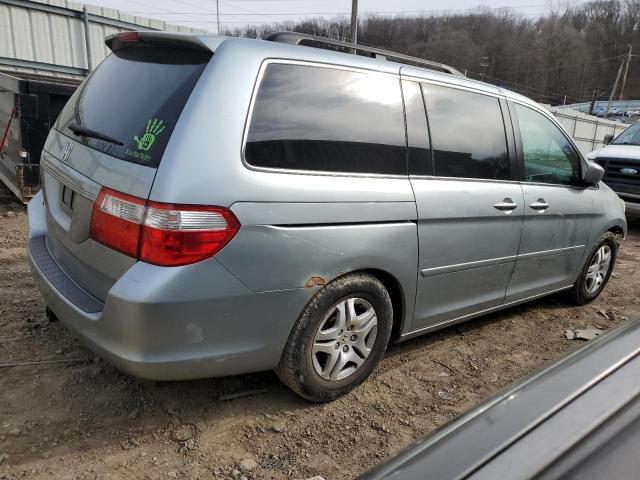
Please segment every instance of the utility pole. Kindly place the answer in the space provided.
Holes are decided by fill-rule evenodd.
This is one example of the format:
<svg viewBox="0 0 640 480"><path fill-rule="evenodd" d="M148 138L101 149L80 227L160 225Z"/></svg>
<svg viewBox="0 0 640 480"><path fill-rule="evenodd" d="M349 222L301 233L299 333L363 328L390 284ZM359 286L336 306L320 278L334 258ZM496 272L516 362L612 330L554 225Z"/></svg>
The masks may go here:
<svg viewBox="0 0 640 480"><path fill-rule="evenodd" d="M589 112L590 115L594 115L593 114L598 93L598 88L596 88L593 92L592 100L590 105Z"/></svg>
<svg viewBox="0 0 640 480"><path fill-rule="evenodd" d="M357 20L358 0L352 0L351 18L350 37L351 43L357 44Z"/></svg>
<svg viewBox="0 0 640 480"><path fill-rule="evenodd" d="M83 4L83 18L85 43L87 62L87 72L89 73L92 71L93 67L91 44L90 35L89 16L87 6Z"/></svg>
<svg viewBox="0 0 640 480"><path fill-rule="evenodd" d="M619 100L623 100L624 88L625 90L627 76L630 62L632 57L632 45L629 45L629 50L627 54L626 63L624 72L623 77L620 94L619 96Z"/></svg>
<svg viewBox="0 0 640 480"><path fill-rule="evenodd" d="M611 109L612 104L615 94L622 72L623 67L626 60L627 59L623 59L620 64L616 78L608 101L607 108L604 115L605 119L608 116Z"/></svg>
<svg viewBox="0 0 640 480"><path fill-rule="evenodd" d="M481 75L481 79L484 80L486 68L490 65L489 64L488 62L490 57L486 56L482 56L484 57L481 57L480 65L482 68Z"/></svg>
<svg viewBox="0 0 640 480"><path fill-rule="evenodd" d="M219 9L219 0L216 0L216 13L217 31L217 35L220 35L220 28Z"/></svg>

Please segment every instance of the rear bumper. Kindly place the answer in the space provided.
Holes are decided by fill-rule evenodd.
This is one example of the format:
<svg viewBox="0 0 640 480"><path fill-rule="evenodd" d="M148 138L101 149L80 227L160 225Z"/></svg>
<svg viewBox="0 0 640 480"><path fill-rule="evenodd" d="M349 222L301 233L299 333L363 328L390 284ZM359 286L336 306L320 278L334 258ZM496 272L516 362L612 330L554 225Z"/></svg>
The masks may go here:
<svg viewBox="0 0 640 480"><path fill-rule="evenodd" d="M214 259L185 267L172 268L160 267L138 262L113 285L103 303L91 296L71 280L48 252L45 235L36 227L32 228L30 219L29 257L36 285L46 303L67 329L98 355L123 370L139 377L157 380L175 380L230 375L271 369L276 366L293 324L313 293L312 289L302 289L257 293L247 288ZM29 207L29 214L38 215L38 198Z"/></svg>

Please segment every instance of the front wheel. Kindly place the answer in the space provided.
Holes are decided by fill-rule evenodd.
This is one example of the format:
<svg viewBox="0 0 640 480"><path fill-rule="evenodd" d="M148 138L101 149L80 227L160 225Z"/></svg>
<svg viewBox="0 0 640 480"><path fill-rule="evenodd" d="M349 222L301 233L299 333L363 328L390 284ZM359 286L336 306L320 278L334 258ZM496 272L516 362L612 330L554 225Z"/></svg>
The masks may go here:
<svg viewBox="0 0 640 480"><path fill-rule="evenodd" d="M288 340L276 372L283 383L304 398L316 402L327 402L346 394L366 379L377 365L383 356L391 334L393 313L392 305L388 292L380 281L369 274L355 273L341 277L329 283L314 296L298 319Z"/></svg>
<svg viewBox="0 0 640 480"><path fill-rule="evenodd" d="M611 232L606 232L600 239L583 269L576 283L570 291L571 298L577 305L583 305L592 301L601 293L610 278L615 262L617 255L618 245L616 235Z"/></svg>

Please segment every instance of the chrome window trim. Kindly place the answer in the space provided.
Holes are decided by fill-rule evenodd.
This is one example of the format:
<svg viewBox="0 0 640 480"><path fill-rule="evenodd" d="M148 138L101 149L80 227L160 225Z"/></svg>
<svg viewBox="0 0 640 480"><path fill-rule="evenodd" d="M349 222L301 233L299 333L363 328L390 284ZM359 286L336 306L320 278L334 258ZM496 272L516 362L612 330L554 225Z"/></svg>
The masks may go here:
<svg viewBox="0 0 640 480"><path fill-rule="evenodd" d="M521 184L522 182L515 180L493 179L480 178L472 177L445 177L433 175L409 175L410 179L414 180L422 180L445 181L467 181L481 183L492 183L517 184Z"/></svg>
<svg viewBox="0 0 640 480"><path fill-rule="evenodd" d="M489 96L500 99L509 100L505 95L498 93L490 92L470 86L465 86L447 82L443 80L429 79L408 75L400 74L402 80L415 81L421 83L431 84L437 86L439 86L461 90L479 94Z"/></svg>
<svg viewBox="0 0 640 480"><path fill-rule="evenodd" d="M241 160L244 167L250 170L259 172L330 177L352 177L369 178L392 179L408 179L408 170L407 175L397 174L385 174L350 172L342 172L315 170L292 169L269 167L263 167L251 165L246 159L245 153L249 129L258 92L261 83L266 69L271 64L279 64L308 66L361 73L373 73L389 76L398 79L400 98L404 113L404 104L400 82L400 74L381 71L373 69L313 61L307 61L279 58L267 58L262 61L251 95L251 99L245 122L241 147ZM403 122L403 126L406 135L406 127Z"/></svg>

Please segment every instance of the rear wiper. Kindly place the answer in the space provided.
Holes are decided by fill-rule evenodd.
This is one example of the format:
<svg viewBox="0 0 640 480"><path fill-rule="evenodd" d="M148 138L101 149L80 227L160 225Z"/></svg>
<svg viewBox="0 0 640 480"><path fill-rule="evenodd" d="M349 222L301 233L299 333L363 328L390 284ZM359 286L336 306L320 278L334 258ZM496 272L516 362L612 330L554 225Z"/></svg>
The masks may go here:
<svg viewBox="0 0 640 480"><path fill-rule="evenodd" d="M75 134L81 136L94 138L106 141L115 144L120 145L124 145L122 142L97 131L81 126L75 123L71 123L66 126Z"/></svg>

